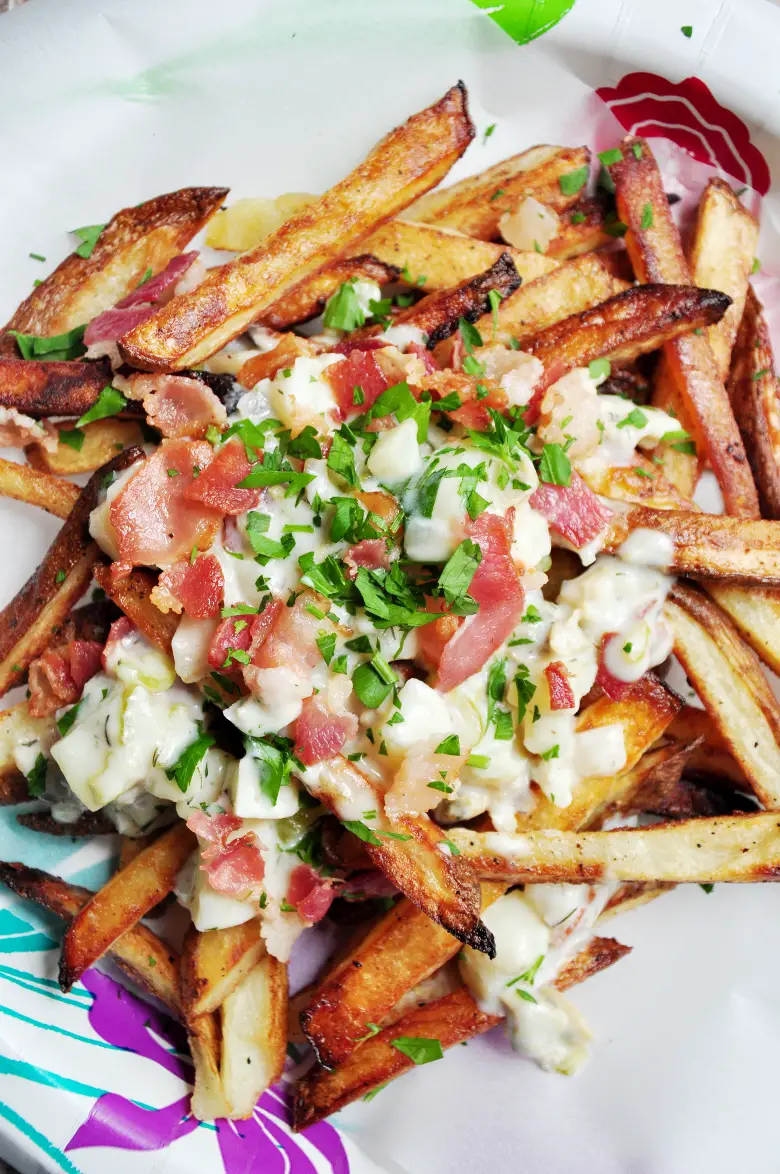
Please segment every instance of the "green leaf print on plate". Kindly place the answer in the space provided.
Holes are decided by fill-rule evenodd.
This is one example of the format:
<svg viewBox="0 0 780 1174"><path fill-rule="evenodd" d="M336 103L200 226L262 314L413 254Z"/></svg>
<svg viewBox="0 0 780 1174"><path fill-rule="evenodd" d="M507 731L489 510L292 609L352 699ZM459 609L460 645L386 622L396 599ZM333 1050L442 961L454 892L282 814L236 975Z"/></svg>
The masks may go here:
<svg viewBox="0 0 780 1174"><path fill-rule="evenodd" d="M473 0L477 7L487 10L489 16L518 44L525 44L539 37L557 24L573 7L575 0L506 0L502 3L495 0Z"/></svg>

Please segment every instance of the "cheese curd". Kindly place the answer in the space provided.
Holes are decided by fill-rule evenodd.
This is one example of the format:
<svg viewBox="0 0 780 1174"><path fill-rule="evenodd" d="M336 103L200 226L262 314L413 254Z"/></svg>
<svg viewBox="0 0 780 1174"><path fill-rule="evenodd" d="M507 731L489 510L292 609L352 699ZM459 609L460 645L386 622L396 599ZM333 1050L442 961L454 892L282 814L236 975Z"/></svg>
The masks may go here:
<svg viewBox="0 0 780 1174"><path fill-rule="evenodd" d="M560 218L554 210L530 195L522 200L513 211L503 213L499 220L499 230L504 240L515 248L524 251L546 252L551 242L560 230Z"/></svg>

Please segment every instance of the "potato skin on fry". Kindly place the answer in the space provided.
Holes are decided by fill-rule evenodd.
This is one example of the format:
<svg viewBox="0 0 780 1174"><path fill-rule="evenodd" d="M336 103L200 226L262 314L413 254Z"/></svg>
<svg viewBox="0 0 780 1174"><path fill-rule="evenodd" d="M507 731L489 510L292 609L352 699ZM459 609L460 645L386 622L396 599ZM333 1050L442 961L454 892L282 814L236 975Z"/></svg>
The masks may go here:
<svg viewBox="0 0 780 1174"><path fill-rule="evenodd" d="M356 279L375 282L380 285L396 282L401 272L394 266L384 263L368 253L350 258L341 258L292 289L262 314L261 321L272 329L283 330L297 324L306 322L318 316L324 310L326 302L347 280Z"/></svg>
<svg viewBox="0 0 780 1174"><path fill-rule="evenodd" d="M237 926L200 932L193 925L187 932L182 949L181 972L182 1000L188 1019L216 1010L265 953L265 946L260 935L260 925L256 919Z"/></svg>
<svg viewBox="0 0 780 1174"><path fill-rule="evenodd" d="M778 401L778 385L770 336L761 306L752 288L748 292L744 312L737 336L728 384L728 393L756 482L762 517L780 520L780 405Z"/></svg>
<svg viewBox="0 0 780 1174"><path fill-rule="evenodd" d="M142 444L144 439L139 421L112 417L87 424L80 430L84 435L79 451L61 440L52 453L36 442L24 449L30 465L35 469L54 474L59 478L96 470L105 464L124 448ZM59 421L58 425L59 431L67 431L75 427L76 421Z"/></svg>
<svg viewBox="0 0 780 1174"><path fill-rule="evenodd" d="M79 496L78 487L60 478L28 466L0 458L0 496L6 496L44 509L55 516L63 519L67 517Z"/></svg>
<svg viewBox="0 0 780 1174"><path fill-rule="evenodd" d="M37 418L52 416L82 416L96 401L102 388L111 382L111 369L105 361L89 362L51 362L13 358L0 358L0 405Z"/></svg>
<svg viewBox="0 0 780 1174"><path fill-rule="evenodd" d="M110 565L100 562L95 566L94 575L96 581L106 594L157 647L168 655L172 654L172 640L179 623L179 617L173 613L163 613L152 603L151 594L157 582L156 576L147 570L136 568L127 576L121 579L113 579Z"/></svg>
<svg viewBox="0 0 780 1174"><path fill-rule="evenodd" d="M81 838L96 835L116 834L116 827L104 816L98 812L84 812L74 823L57 822L49 811L34 811L19 814L16 818L19 824L32 830L45 834L60 837L74 837Z"/></svg>

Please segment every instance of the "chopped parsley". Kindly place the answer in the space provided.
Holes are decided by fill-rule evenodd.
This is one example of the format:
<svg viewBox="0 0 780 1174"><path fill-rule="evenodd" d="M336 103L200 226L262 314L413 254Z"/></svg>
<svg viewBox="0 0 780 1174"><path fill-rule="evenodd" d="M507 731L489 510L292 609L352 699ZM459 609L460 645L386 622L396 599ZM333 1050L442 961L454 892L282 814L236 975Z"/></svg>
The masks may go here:
<svg viewBox="0 0 780 1174"><path fill-rule="evenodd" d="M616 427L620 429L630 426L639 429L645 427L648 423L648 416L638 408L634 408L627 416L617 423Z"/></svg>
<svg viewBox="0 0 780 1174"><path fill-rule="evenodd" d="M215 745L215 740L211 735L201 732L198 736L181 754L176 762L165 773L169 779L175 781L181 792L186 792L192 780L195 771L211 746Z"/></svg>
<svg viewBox="0 0 780 1174"><path fill-rule="evenodd" d="M441 1042L437 1039L406 1036L400 1036L390 1041L390 1046L394 1048L412 1060L415 1065L422 1065L443 1058L443 1053Z"/></svg>
<svg viewBox="0 0 780 1174"><path fill-rule="evenodd" d="M693 30L693 25L686 25L682 26L680 30L684 37L688 39L692 38Z"/></svg>
<svg viewBox="0 0 780 1174"><path fill-rule="evenodd" d="M434 753L452 755L460 755L461 751L459 736L455 733L444 738L436 747Z"/></svg>
<svg viewBox="0 0 780 1174"><path fill-rule="evenodd" d="M327 328L337 329L350 332L364 325L366 320L365 314L360 304L355 287L355 279L353 278L342 284L335 294L328 300L323 317L323 325Z"/></svg>
<svg viewBox="0 0 780 1174"><path fill-rule="evenodd" d="M31 770L26 776L29 793L31 797L38 797L42 795L45 789L47 769L47 760L43 753L39 753Z"/></svg>
<svg viewBox="0 0 780 1174"><path fill-rule="evenodd" d="M77 428L81 428L91 422L116 415L126 407L127 401L122 393L110 385L101 390L97 400L77 422Z"/></svg>
<svg viewBox="0 0 780 1174"><path fill-rule="evenodd" d="M8 331L16 340L20 353L24 359L45 359L49 361L68 361L80 357L84 352L83 337L86 327L79 326L62 334L48 337L22 333L14 330Z"/></svg>
<svg viewBox="0 0 780 1174"><path fill-rule="evenodd" d="M478 544L469 539L464 539L449 558L439 577L438 586L454 614L459 615L472 615L478 610L478 603L467 593L473 578L482 560L482 553Z"/></svg>
<svg viewBox="0 0 780 1174"><path fill-rule="evenodd" d="M651 202L647 202L643 207L640 225L640 230L647 230L653 226L653 210Z"/></svg>
<svg viewBox="0 0 780 1174"><path fill-rule="evenodd" d="M563 175L559 176L559 184L562 194L567 195L575 195L584 187L587 182L589 174L589 169L587 165L583 166Z"/></svg>
<svg viewBox="0 0 780 1174"><path fill-rule="evenodd" d="M78 237L81 242L74 251L76 255L86 259L90 257L106 224L97 224L95 225L83 226L69 231L75 236Z"/></svg>
<svg viewBox="0 0 780 1174"><path fill-rule="evenodd" d="M542 482L563 486L569 486L571 482L571 463L562 446L556 443L544 444L539 469L539 475Z"/></svg>

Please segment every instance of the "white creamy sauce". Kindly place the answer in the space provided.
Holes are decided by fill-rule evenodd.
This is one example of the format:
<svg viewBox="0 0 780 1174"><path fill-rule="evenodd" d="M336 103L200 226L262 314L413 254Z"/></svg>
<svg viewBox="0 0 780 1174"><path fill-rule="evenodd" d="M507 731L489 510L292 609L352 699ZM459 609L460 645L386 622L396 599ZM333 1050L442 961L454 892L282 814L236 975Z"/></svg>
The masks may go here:
<svg viewBox="0 0 780 1174"><path fill-rule="evenodd" d="M669 536L661 532L641 527L633 531L621 545L618 551L619 557L626 562L666 570L671 566L674 560L675 544Z"/></svg>

